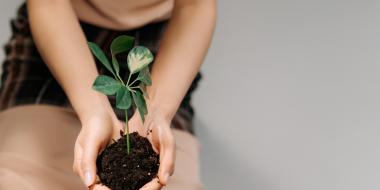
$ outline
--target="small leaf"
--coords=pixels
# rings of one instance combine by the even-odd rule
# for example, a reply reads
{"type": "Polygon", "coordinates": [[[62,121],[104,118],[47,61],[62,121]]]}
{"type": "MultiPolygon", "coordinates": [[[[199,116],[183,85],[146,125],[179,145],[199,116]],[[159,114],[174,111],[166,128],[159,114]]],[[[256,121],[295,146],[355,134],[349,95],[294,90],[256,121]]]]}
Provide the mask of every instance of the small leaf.
{"type": "Polygon", "coordinates": [[[113,70],[109,61],[104,53],[97,44],[96,44],[92,42],[88,42],[89,48],[90,48],[92,52],[95,56],[109,71],[115,75],[115,74],[113,70]]]}
{"type": "Polygon", "coordinates": [[[123,35],[116,37],[112,42],[110,48],[110,49],[112,56],[112,64],[115,71],[118,76],[119,74],[119,70],[120,70],[118,61],[116,57],[117,54],[130,50],[133,46],[134,40],[134,38],[129,36],[123,35]]]}
{"type": "Polygon", "coordinates": [[[141,93],[138,91],[134,91],[136,92],[132,92],[133,99],[141,117],[142,121],[146,120],[145,119],[145,114],[147,114],[147,108],[145,100],[141,93]]]}
{"type": "Polygon", "coordinates": [[[107,95],[111,95],[115,94],[118,90],[119,88],[123,86],[120,82],[108,76],[103,75],[99,75],[96,79],[93,84],[93,89],[107,95]]]}
{"type": "Polygon", "coordinates": [[[116,54],[124,52],[130,50],[133,46],[134,42],[134,38],[130,36],[124,35],[123,35],[116,37],[112,42],[110,48],[112,55],[116,55],[116,54]]]}
{"type": "Polygon", "coordinates": [[[148,86],[152,85],[152,81],[150,76],[149,67],[146,67],[144,68],[139,72],[138,79],[139,80],[143,83],[148,86]]]}
{"type": "Polygon", "coordinates": [[[119,64],[115,56],[113,54],[112,57],[112,64],[116,74],[117,75],[119,76],[119,72],[120,68],[119,69],[119,64]]]}
{"type": "Polygon", "coordinates": [[[129,52],[128,57],[128,67],[131,73],[131,74],[136,73],[143,69],[145,67],[149,65],[153,60],[153,55],[150,51],[150,50],[144,47],[140,46],[136,46],[129,52]]]}
{"type": "Polygon", "coordinates": [[[116,107],[120,109],[124,109],[125,110],[130,108],[132,100],[129,90],[128,91],[127,87],[123,86],[124,87],[119,88],[116,94],[116,107]]]}
{"type": "Polygon", "coordinates": [[[146,99],[150,99],[149,98],[146,88],[146,85],[145,84],[141,82],[139,85],[139,89],[142,91],[143,95],[146,99]]]}

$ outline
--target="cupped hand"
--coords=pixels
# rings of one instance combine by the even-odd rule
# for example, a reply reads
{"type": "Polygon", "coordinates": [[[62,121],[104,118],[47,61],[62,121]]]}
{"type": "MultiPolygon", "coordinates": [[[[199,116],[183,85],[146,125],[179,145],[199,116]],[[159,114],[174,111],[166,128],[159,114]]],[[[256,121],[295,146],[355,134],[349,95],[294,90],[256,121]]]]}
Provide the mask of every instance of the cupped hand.
{"type": "Polygon", "coordinates": [[[175,140],[172,132],[170,126],[170,120],[166,119],[163,115],[159,110],[149,110],[149,113],[146,115],[144,125],[137,111],[129,121],[130,132],[138,132],[142,136],[147,137],[152,144],[155,151],[159,153],[160,159],[160,164],[158,173],[156,178],[151,181],[139,189],[142,190],[159,190],[168,183],[169,177],[173,174],[175,165],[175,140]]]}
{"type": "MultiPolygon", "coordinates": [[[[120,138],[120,130],[123,130],[124,124],[115,117],[114,113],[98,110],[84,121],[82,121],[82,128],[75,143],[74,154],[74,160],[73,169],[81,178],[87,187],[92,190],[110,190],[105,186],[98,183],[96,173],[96,160],[99,152],[109,144],[114,139],[120,138]]],[[[160,165],[157,177],[142,187],[141,190],[159,190],[168,183],[169,177],[174,173],[175,153],[175,142],[174,137],[170,128],[170,121],[166,119],[159,110],[150,110],[149,114],[146,116],[144,125],[137,111],[135,113],[129,121],[130,133],[137,131],[142,136],[147,137],[152,144],[155,151],[160,154],[160,165]]]]}
{"type": "Polygon", "coordinates": [[[94,109],[94,113],[89,113],[87,118],[81,121],[82,127],[80,132],[75,143],[74,152],[74,159],[73,168],[74,172],[78,174],[81,178],[85,185],[91,189],[108,189],[104,186],[96,184],[98,182],[96,174],[96,160],[98,155],[100,151],[104,148],[114,139],[120,138],[120,130],[123,130],[123,123],[117,119],[116,115],[110,111],[104,110],[100,109],[94,109]]]}

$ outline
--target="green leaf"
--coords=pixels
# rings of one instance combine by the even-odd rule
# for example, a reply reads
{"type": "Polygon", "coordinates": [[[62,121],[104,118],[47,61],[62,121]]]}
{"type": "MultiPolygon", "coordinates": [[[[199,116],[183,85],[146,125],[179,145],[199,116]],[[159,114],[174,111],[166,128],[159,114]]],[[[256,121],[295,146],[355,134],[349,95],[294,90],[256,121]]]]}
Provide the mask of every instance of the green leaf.
{"type": "Polygon", "coordinates": [[[134,43],[134,38],[130,36],[123,35],[116,37],[112,42],[110,48],[112,55],[116,55],[116,54],[124,52],[129,50],[133,47],[134,43]]]}
{"type": "Polygon", "coordinates": [[[128,57],[128,67],[131,73],[132,74],[136,73],[143,69],[145,67],[149,65],[153,60],[153,55],[150,51],[150,50],[145,47],[140,46],[136,46],[129,52],[128,57]]]}
{"type": "Polygon", "coordinates": [[[88,42],[89,48],[90,48],[92,52],[95,56],[109,71],[115,75],[115,74],[113,70],[109,61],[104,53],[97,44],[96,44],[92,42],[88,42]]]}
{"type": "Polygon", "coordinates": [[[147,114],[147,108],[145,100],[143,96],[139,91],[134,91],[136,92],[132,92],[133,99],[141,117],[142,121],[146,120],[145,119],[145,114],[147,114]]]}
{"type": "Polygon", "coordinates": [[[130,93],[131,92],[127,89],[128,88],[124,86],[120,88],[119,88],[116,94],[116,107],[120,109],[124,109],[125,110],[130,108],[132,100],[130,93]]]}
{"type": "Polygon", "coordinates": [[[149,99],[149,97],[146,89],[146,85],[145,84],[141,82],[139,85],[139,88],[142,92],[144,97],[148,99],[149,99]]]}
{"type": "Polygon", "coordinates": [[[152,81],[150,76],[149,67],[146,67],[144,68],[139,72],[138,79],[139,80],[143,83],[148,86],[152,85],[152,81]]]}
{"type": "Polygon", "coordinates": [[[120,69],[118,61],[116,57],[117,54],[130,50],[133,46],[134,42],[134,38],[129,36],[123,35],[116,37],[112,42],[110,48],[110,49],[112,56],[112,64],[115,71],[118,76],[119,74],[120,69]]]}
{"type": "Polygon", "coordinates": [[[112,56],[112,64],[117,76],[119,76],[119,72],[120,68],[119,69],[119,64],[115,56],[113,54],[112,56]]]}
{"type": "Polygon", "coordinates": [[[124,85],[120,82],[108,76],[103,75],[99,75],[94,82],[92,88],[95,90],[107,95],[112,95],[116,93],[119,89],[119,88],[123,86],[124,85]]]}

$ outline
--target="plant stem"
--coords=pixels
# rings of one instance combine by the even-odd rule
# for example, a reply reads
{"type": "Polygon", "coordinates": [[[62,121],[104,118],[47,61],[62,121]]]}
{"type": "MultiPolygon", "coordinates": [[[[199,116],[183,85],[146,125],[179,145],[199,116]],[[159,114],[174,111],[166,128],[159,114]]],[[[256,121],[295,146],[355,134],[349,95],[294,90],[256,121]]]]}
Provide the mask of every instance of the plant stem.
{"type": "Polygon", "coordinates": [[[126,85],[128,86],[130,85],[128,85],[132,74],[130,72],[126,85]]]}
{"type": "Polygon", "coordinates": [[[127,149],[127,153],[129,156],[130,152],[130,146],[129,133],[128,118],[128,112],[126,108],[125,113],[125,119],[126,117],[125,121],[126,125],[125,132],[126,137],[127,149]]]}
{"type": "Polygon", "coordinates": [[[137,91],[133,90],[133,86],[132,88],[128,86],[127,85],[128,90],[132,92],[133,92],[137,93],[135,92],[137,91]]]}
{"type": "Polygon", "coordinates": [[[137,78],[129,84],[127,85],[130,86],[131,86],[139,79],[137,78]]]}
{"type": "Polygon", "coordinates": [[[118,77],[117,75],[112,72],[113,75],[116,80],[118,77]]]}
{"type": "Polygon", "coordinates": [[[124,82],[118,74],[117,77],[122,84],[125,85],[124,82]]]}

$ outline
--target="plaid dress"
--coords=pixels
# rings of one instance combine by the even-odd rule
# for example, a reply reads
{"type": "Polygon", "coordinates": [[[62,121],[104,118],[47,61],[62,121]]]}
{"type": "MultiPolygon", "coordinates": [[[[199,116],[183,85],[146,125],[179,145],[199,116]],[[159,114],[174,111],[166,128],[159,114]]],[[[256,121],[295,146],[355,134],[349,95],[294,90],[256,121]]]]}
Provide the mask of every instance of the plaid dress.
{"type": "MultiPolygon", "coordinates": [[[[25,2],[19,9],[17,13],[17,17],[11,21],[12,37],[5,46],[5,51],[6,57],[3,63],[3,72],[1,77],[0,94],[0,111],[17,105],[34,104],[46,104],[64,107],[71,107],[70,103],[65,93],[53,76],[39,54],[36,48],[32,38],[29,26],[26,5],[25,2]]],[[[121,34],[135,37],[135,45],[140,45],[145,46],[151,50],[153,54],[157,53],[160,39],[166,27],[168,21],[163,21],[158,23],[149,24],[140,28],[127,31],[116,31],[103,28],[82,22],[80,23],[83,30],[88,41],[95,42],[105,51],[107,56],[110,58],[109,46],[113,39],[121,34]]],[[[172,121],[172,127],[183,130],[193,134],[192,121],[194,113],[190,102],[191,98],[191,94],[195,89],[201,77],[198,73],[172,121]]],[[[108,98],[119,119],[124,120],[125,118],[123,111],[116,109],[114,96],[108,98]]],[[[122,77],[128,77],[128,70],[124,64],[120,64],[120,73],[122,77]]],[[[98,61],[96,64],[100,74],[110,74],[98,61]]],[[[118,56],[119,62],[125,62],[126,55],[118,56]]],[[[132,110],[128,113],[132,114],[132,110]]]]}

